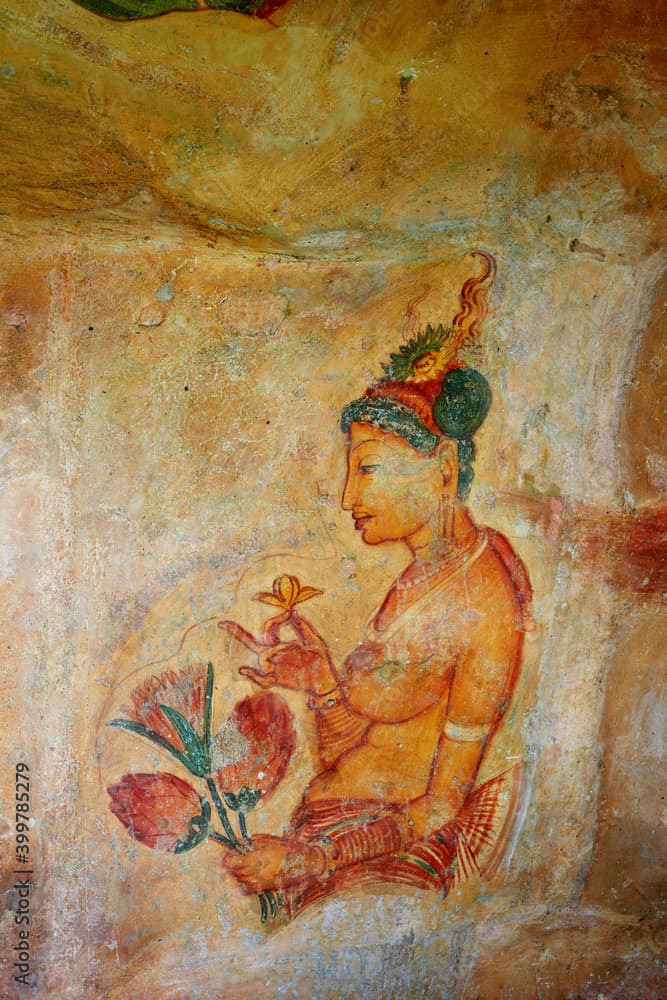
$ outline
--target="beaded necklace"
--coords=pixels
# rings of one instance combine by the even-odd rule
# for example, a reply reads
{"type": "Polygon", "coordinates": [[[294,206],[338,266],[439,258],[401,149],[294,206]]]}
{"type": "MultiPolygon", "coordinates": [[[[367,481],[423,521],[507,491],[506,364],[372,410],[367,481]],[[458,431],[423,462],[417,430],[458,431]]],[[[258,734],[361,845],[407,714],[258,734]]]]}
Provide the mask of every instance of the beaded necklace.
{"type": "Polygon", "coordinates": [[[371,617],[367,630],[367,637],[385,641],[399,624],[403,626],[407,617],[426,600],[430,600],[460,574],[475,562],[485,549],[487,542],[485,532],[475,529],[463,548],[458,549],[455,556],[438,560],[436,573],[435,566],[413,580],[401,582],[400,577],[391,587],[383,603],[371,617]],[[389,618],[383,627],[382,620],[389,618]],[[423,593],[417,589],[418,585],[423,589],[423,593]]]}
{"type": "Polygon", "coordinates": [[[469,533],[463,545],[459,547],[450,546],[435,562],[429,565],[424,565],[415,571],[415,563],[411,564],[395,582],[392,589],[400,593],[411,589],[417,586],[426,584],[432,579],[437,577],[445,571],[452,571],[458,568],[459,562],[466,560],[468,556],[479,540],[479,534],[477,530],[469,533]],[[412,570],[415,574],[412,578],[403,579],[412,570]]]}

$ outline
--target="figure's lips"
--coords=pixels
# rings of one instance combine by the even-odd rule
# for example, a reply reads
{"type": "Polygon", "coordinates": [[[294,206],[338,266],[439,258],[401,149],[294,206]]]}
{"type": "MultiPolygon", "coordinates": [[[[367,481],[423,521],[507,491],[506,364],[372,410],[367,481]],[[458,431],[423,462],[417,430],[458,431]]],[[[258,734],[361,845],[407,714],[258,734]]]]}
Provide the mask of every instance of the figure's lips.
{"type": "Polygon", "coordinates": [[[353,515],[355,529],[359,531],[363,529],[372,518],[372,516],[367,514],[362,514],[358,515],[353,515]]]}

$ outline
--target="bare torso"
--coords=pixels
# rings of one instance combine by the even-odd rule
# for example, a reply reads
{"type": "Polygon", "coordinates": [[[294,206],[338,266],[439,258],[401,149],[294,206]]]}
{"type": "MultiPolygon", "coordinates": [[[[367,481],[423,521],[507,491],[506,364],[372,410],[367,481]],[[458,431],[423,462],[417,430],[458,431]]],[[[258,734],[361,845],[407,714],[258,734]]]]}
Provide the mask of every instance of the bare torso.
{"type": "Polygon", "coordinates": [[[443,737],[448,718],[454,725],[493,728],[501,716],[511,693],[521,648],[520,611],[515,589],[505,565],[488,545],[471,563],[450,578],[433,578],[425,588],[414,588],[407,601],[392,589],[370,628],[365,642],[347,658],[342,674],[348,712],[369,722],[366,731],[327,769],[316,777],[306,791],[305,800],[311,802],[323,799],[372,799],[392,803],[406,803],[426,794],[437,757],[457,754],[459,743],[443,737]]]}

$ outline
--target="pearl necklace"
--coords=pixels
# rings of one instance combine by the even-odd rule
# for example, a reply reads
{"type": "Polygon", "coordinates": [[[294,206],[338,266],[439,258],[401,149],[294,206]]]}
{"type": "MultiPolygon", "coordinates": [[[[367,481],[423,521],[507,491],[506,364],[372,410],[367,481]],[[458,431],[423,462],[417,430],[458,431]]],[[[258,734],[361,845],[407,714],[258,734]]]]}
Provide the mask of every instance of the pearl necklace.
{"type": "Polygon", "coordinates": [[[418,576],[407,580],[397,579],[392,588],[399,594],[418,586],[427,584],[430,580],[442,574],[445,569],[453,570],[460,562],[466,560],[470,552],[478,540],[479,536],[477,532],[473,532],[470,540],[458,551],[453,552],[452,548],[431,566],[422,568],[418,576]]]}

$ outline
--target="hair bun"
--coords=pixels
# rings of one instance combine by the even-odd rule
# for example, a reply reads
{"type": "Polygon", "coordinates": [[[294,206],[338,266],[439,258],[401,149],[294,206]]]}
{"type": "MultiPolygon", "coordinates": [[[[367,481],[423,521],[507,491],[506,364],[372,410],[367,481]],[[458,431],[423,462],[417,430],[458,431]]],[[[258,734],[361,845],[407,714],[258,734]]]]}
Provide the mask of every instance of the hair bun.
{"type": "Polygon", "coordinates": [[[454,369],[446,374],[443,380],[441,390],[433,405],[433,416],[436,423],[445,435],[458,441],[470,439],[479,428],[486,417],[492,401],[492,393],[486,378],[479,372],[473,369],[454,369]]]}

